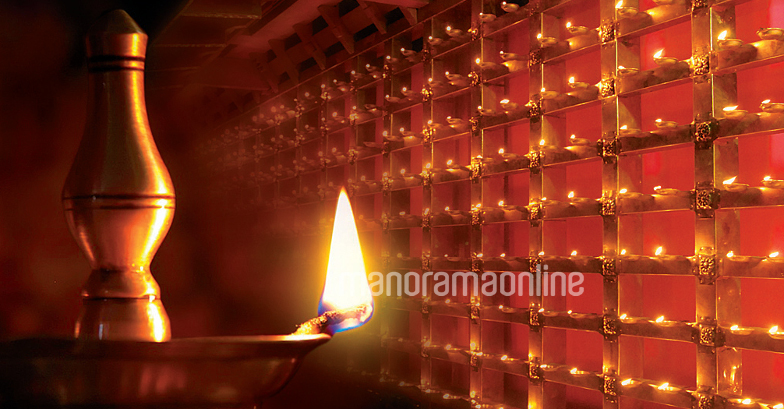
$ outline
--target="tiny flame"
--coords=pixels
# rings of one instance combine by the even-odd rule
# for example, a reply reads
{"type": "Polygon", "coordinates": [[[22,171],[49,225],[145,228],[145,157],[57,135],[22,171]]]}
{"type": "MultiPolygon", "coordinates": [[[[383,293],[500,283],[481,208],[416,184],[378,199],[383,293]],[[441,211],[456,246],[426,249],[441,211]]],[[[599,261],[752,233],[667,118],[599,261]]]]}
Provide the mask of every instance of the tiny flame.
{"type": "Polygon", "coordinates": [[[662,246],[660,246],[656,249],[655,254],[657,256],[658,256],[662,255],[664,250],[662,246]]]}
{"type": "Polygon", "coordinates": [[[725,30],[718,35],[717,39],[720,40],[725,40],[727,36],[728,32],[729,31],[725,30]]]}
{"type": "Polygon", "coordinates": [[[502,104],[507,104],[511,101],[508,99],[504,99],[499,102],[502,104]]]}
{"type": "Polygon", "coordinates": [[[619,9],[623,7],[623,0],[620,0],[616,3],[615,8],[618,9],[619,9]]]}
{"type": "Polygon", "coordinates": [[[737,109],[738,108],[737,104],[736,106],[727,106],[723,108],[723,111],[726,112],[733,111],[737,109]]]}
{"type": "Polygon", "coordinates": [[[570,28],[572,26],[571,22],[567,22],[566,24],[566,28],[570,28]]]}
{"type": "Polygon", "coordinates": [[[620,127],[621,130],[625,130],[628,129],[628,125],[624,125],[620,127]]]}
{"type": "Polygon", "coordinates": [[[347,320],[335,326],[332,330],[336,332],[342,331],[357,327],[369,320],[373,312],[373,299],[367,279],[367,275],[358,234],[350,202],[346,191],[342,188],[338,201],[334,223],[325,283],[318,311],[319,315],[332,310],[346,309],[361,306],[369,306],[362,318],[347,320]]]}
{"type": "Polygon", "coordinates": [[[620,317],[620,319],[625,319],[627,318],[627,314],[622,314],[620,317]]]}
{"type": "Polygon", "coordinates": [[[619,191],[620,194],[624,194],[628,192],[629,191],[625,188],[621,189],[619,191]]]}
{"type": "Polygon", "coordinates": [[[503,355],[502,357],[501,355],[501,360],[504,361],[508,360],[508,358],[509,360],[508,355],[503,355]]]}
{"type": "Polygon", "coordinates": [[[541,39],[542,37],[542,33],[538,33],[537,35],[537,39],[541,39]]]}
{"type": "Polygon", "coordinates": [[[657,59],[662,57],[664,50],[665,49],[660,49],[660,50],[656,52],[653,56],[653,58],[657,59]]]}
{"type": "Polygon", "coordinates": [[[446,162],[447,166],[451,166],[453,162],[453,161],[454,160],[450,159],[446,162]]]}
{"type": "Polygon", "coordinates": [[[734,331],[739,329],[739,326],[737,325],[733,325],[730,327],[731,328],[729,329],[734,331]]]}
{"type": "Polygon", "coordinates": [[[501,200],[498,202],[498,206],[504,206],[505,201],[503,200],[501,200]]]}
{"type": "Polygon", "coordinates": [[[665,316],[661,316],[656,319],[655,320],[656,323],[661,323],[665,320],[665,316]]]}
{"type": "Polygon", "coordinates": [[[543,139],[541,139],[539,143],[540,146],[544,146],[545,144],[545,140],[543,139]]]}
{"type": "Polygon", "coordinates": [[[578,373],[578,369],[576,368],[572,368],[570,371],[570,373],[574,375],[578,373]]]}
{"type": "Polygon", "coordinates": [[[568,81],[570,84],[574,84],[575,82],[575,77],[573,76],[571,76],[568,81]]]}
{"type": "Polygon", "coordinates": [[[736,175],[735,177],[733,177],[723,181],[723,184],[726,185],[733,184],[735,181],[737,177],[736,175]]]}
{"type": "Polygon", "coordinates": [[[476,64],[480,64],[481,63],[481,59],[480,58],[476,58],[475,61],[476,64]]]}
{"type": "Polygon", "coordinates": [[[747,405],[752,403],[752,400],[750,398],[746,398],[741,401],[742,404],[747,405]]]}
{"type": "Polygon", "coordinates": [[[774,326],[769,329],[769,333],[774,334],[778,332],[778,326],[774,326]]]}
{"type": "Polygon", "coordinates": [[[570,191],[568,195],[568,198],[574,198],[575,194],[574,191],[570,191]]]}
{"type": "Polygon", "coordinates": [[[657,186],[653,188],[655,192],[656,191],[657,191],[661,189],[663,187],[661,186],[657,186]]]}
{"type": "Polygon", "coordinates": [[[622,249],[620,253],[621,255],[625,255],[626,253],[626,249],[622,249]]]}
{"type": "Polygon", "coordinates": [[[771,408],[776,409],[784,409],[784,403],[780,403],[775,405],[771,408]]]}
{"type": "Polygon", "coordinates": [[[769,176],[765,176],[763,179],[763,181],[769,181],[771,180],[771,176],[767,175],[769,176]]]}
{"type": "Polygon", "coordinates": [[[539,256],[543,256],[545,254],[544,251],[540,251],[538,254],[539,256]]]}
{"type": "Polygon", "coordinates": [[[657,387],[658,390],[668,390],[669,388],[669,384],[670,383],[666,382],[657,387]]]}
{"type": "Polygon", "coordinates": [[[626,386],[630,385],[633,382],[631,378],[627,379],[626,379],[621,382],[621,385],[626,386]]]}
{"type": "Polygon", "coordinates": [[[505,153],[505,149],[504,148],[500,148],[498,151],[499,154],[503,154],[505,153]]]}
{"type": "Polygon", "coordinates": [[[734,256],[734,252],[732,251],[730,251],[725,255],[729,258],[733,257],[734,256]]]}
{"type": "Polygon", "coordinates": [[[571,256],[576,256],[578,254],[577,250],[573,250],[571,253],[571,256]]]}
{"type": "Polygon", "coordinates": [[[660,119],[656,119],[655,122],[657,123],[661,123],[662,121],[662,119],[658,118],[660,119]]]}
{"type": "Polygon", "coordinates": [[[763,104],[767,104],[771,102],[771,100],[769,99],[765,99],[767,100],[763,100],[762,103],[763,104]]]}
{"type": "Polygon", "coordinates": [[[767,257],[774,258],[778,257],[780,253],[777,251],[775,251],[771,253],[767,257]]]}

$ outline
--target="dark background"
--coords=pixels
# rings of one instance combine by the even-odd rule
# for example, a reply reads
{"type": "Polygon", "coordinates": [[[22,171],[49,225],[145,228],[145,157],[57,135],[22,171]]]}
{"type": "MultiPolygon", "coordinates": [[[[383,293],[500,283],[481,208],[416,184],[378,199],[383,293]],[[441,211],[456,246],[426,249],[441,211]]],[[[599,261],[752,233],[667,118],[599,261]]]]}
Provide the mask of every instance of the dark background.
{"type": "MultiPolygon", "coordinates": [[[[18,1],[0,1],[0,280],[0,339],[36,336],[71,336],[80,305],[79,291],[90,270],[66,226],[60,199],[61,189],[77,149],[85,125],[87,80],[83,38],[91,22],[105,11],[123,7],[152,38],[182,5],[180,1],[18,1]]],[[[287,333],[294,330],[296,324],[315,315],[323,279],[327,243],[318,238],[292,240],[269,237],[266,232],[267,223],[251,214],[237,215],[207,201],[202,188],[208,184],[195,175],[191,149],[205,131],[193,127],[188,113],[179,108],[177,89],[147,90],[147,107],[152,130],[162,156],[171,173],[177,197],[177,209],[172,226],[150,268],[161,286],[163,301],[171,320],[173,337],[287,333]]],[[[403,405],[397,398],[379,394],[365,377],[346,372],[348,353],[378,330],[372,327],[340,335],[310,356],[290,387],[267,405],[281,407],[325,407],[403,405]]]]}

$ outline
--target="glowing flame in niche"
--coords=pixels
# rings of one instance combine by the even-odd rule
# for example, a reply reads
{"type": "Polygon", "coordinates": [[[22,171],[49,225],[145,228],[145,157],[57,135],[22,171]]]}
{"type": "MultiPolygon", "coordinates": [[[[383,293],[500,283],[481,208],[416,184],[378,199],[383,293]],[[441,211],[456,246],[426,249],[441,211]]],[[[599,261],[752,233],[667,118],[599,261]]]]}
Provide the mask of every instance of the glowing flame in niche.
{"type": "Polygon", "coordinates": [[[318,311],[319,315],[329,311],[354,308],[364,305],[368,306],[364,316],[358,319],[350,319],[336,325],[331,330],[337,333],[357,327],[367,322],[373,314],[373,299],[367,279],[367,275],[358,234],[351,207],[346,191],[342,189],[338,200],[334,223],[325,283],[318,311]]]}

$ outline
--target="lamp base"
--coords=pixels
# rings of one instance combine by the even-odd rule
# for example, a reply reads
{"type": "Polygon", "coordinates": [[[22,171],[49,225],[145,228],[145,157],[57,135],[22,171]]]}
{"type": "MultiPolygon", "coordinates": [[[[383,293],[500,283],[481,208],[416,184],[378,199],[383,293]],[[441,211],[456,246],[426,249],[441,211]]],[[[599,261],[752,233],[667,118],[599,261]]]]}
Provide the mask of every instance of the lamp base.
{"type": "Polygon", "coordinates": [[[302,359],[310,351],[331,339],[328,334],[312,335],[285,335],[175,339],[164,343],[45,338],[17,340],[0,344],[0,404],[4,407],[186,407],[190,408],[213,407],[254,407],[283,388],[297,370],[302,359]]]}

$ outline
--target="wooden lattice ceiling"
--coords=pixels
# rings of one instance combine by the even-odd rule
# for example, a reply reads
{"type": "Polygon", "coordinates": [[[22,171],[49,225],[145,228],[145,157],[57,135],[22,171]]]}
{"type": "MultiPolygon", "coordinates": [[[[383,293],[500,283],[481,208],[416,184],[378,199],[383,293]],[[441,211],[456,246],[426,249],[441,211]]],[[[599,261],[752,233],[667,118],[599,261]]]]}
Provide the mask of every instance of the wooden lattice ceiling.
{"type": "Polygon", "coordinates": [[[340,62],[364,47],[383,39],[387,35],[416,23],[416,8],[426,5],[427,0],[383,0],[379,2],[362,0],[271,0],[266,2],[245,0],[192,0],[186,4],[160,35],[153,39],[148,52],[148,90],[171,95],[186,94],[196,109],[217,111],[202,113],[201,118],[226,117],[248,105],[258,103],[306,78],[340,62]]]}

